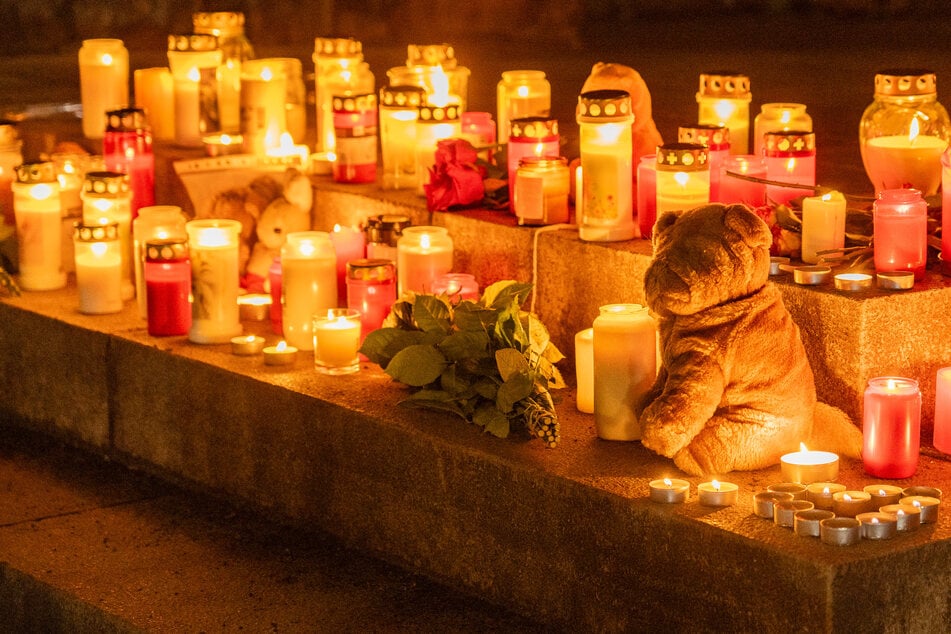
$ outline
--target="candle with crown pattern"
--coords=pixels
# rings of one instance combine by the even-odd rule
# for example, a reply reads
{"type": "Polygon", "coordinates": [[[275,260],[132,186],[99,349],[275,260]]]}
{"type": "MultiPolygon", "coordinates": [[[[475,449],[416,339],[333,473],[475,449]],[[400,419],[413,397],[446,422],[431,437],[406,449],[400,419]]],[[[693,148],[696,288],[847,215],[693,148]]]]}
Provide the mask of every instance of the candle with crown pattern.
{"type": "Polygon", "coordinates": [[[736,155],[749,154],[749,105],[752,99],[750,88],[750,80],[747,75],[729,71],[712,71],[700,74],[699,90],[696,96],[698,104],[698,120],[699,124],[723,126],[730,130],[730,153],[736,155]]]}
{"type": "Polygon", "coordinates": [[[132,299],[135,294],[135,267],[131,229],[132,218],[130,182],[129,175],[110,171],[94,171],[85,173],[82,196],[83,210],[83,223],[88,225],[114,223],[118,224],[118,233],[122,263],[122,300],[132,299]]]}
{"type": "Polygon", "coordinates": [[[683,211],[707,204],[710,199],[710,182],[707,147],[697,144],[675,143],[658,146],[656,157],[656,212],[658,216],[667,211],[683,211]]]}
{"type": "MultiPolygon", "coordinates": [[[[765,147],[764,158],[766,165],[766,176],[768,180],[784,183],[814,186],[816,181],[815,171],[816,159],[815,133],[795,130],[767,132],[764,136],[765,147]]],[[[787,204],[793,199],[813,194],[813,190],[808,188],[785,187],[777,185],[767,185],[766,190],[767,200],[774,204],[787,204]]]]}
{"type": "Polygon", "coordinates": [[[202,147],[202,137],[209,132],[219,131],[218,94],[218,69],[221,64],[221,52],[217,45],[217,39],[213,34],[194,34],[168,35],[168,60],[174,83],[175,144],[184,147],[202,147]]]}
{"type": "Polygon", "coordinates": [[[558,157],[560,153],[560,138],[557,120],[549,117],[525,117],[511,120],[507,149],[508,173],[508,180],[510,196],[510,208],[514,213],[514,193],[516,186],[517,173],[520,160],[527,157],[558,157]]]}
{"type": "Polygon", "coordinates": [[[350,38],[316,37],[313,58],[315,70],[316,139],[315,152],[325,161],[332,161],[331,155],[336,150],[336,138],[334,130],[333,103],[333,96],[347,94],[365,94],[375,91],[375,79],[363,57],[362,42],[350,38]]]}
{"type": "Polygon", "coordinates": [[[61,200],[53,163],[48,161],[24,163],[16,168],[17,180],[11,185],[18,247],[19,283],[24,290],[33,291],[52,290],[65,287],[67,279],[62,263],[62,249],[61,200]]]}
{"type": "Polygon", "coordinates": [[[134,219],[140,208],[154,205],[154,157],[152,149],[152,136],[144,110],[139,108],[124,108],[107,112],[107,125],[103,143],[103,159],[107,170],[128,174],[131,193],[131,211],[134,219]]]}
{"type": "Polygon", "coordinates": [[[118,227],[117,223],[111,222],[103,224],[96,223],[91,225],[77,224],[74,233],[74,245],[76,280],[80,312],[94,315],[120,312],[123,308],[122,285],[122,263],[118,227]]]}
{"type": "Polygon", "coordinates": [[[728,128],[718,125],[704,125],[699,124],[690,126],[682,126],[678,128],[678,143],[698,144],[704,146],[707,150],[707,161],[709,169],[709,202],[715,202],[719,200],[719,191],[720,173],[722,165],[730,156],[730,133],[728,128]]]}
{"type": "Polygon", "coordinates": [[[417,181],[415,149],[417,121],[419,113],[419,107],[425,101],[425,92],[423,88],[415,86],[386,86],[380,90],[379,115],[379,133],[383,176],[381,185],[385,189],[412,189],[416,187],[417,181]]]}
{"type": "Polygon", "coordinates": [[[149,334],[153,336],[163,336],[186,335],[190,331],[192,320],[191,305],[189,301],[192,275],[187,240],[181,238],[147,241],[144,247],[144,274],[147,299],[147,321],[149,334]]]}

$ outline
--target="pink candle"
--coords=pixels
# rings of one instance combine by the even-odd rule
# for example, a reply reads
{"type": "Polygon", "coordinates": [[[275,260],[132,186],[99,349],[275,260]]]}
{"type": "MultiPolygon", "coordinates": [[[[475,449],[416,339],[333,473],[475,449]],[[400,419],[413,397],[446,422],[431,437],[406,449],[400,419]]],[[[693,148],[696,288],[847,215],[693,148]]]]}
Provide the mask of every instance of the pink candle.
{"type": "Polygon", "coordinates": [[[469,300],[476,301],[480,298],[480,294],[478,284],[475,278],[472,274],[459,273],[449,273],[440,276],[433,280],[432,287],[432,293],[437,295],[444,294],[448,296],[451,302],[455,304],[462,300],[469,300]]]}
{"type": "MultiPolygon", "coordinates": [[[[549,117],[527,117],[519,119],[512,119],[507,148],[508,172],[508,185],[510,193],[514,192],[516,174],[520,159],[531,156],[560,156],[560,139],[557,120],[549,117]]],[[[514,210],[514,196],[510,196],[510,208],[514,210]]]]}
{"type": "Polygon", "coordinates": [[[275,257],[268,271],[268,279],[272,301],[270,305],[270,318],[272,331],[276,334],[283,335],[282,275],[282,267],[280,257],[275,257]]]}
{"type": "Polygon", "coordinates": [[[359,228],[347,227],[337,224],[329,235],[333,244],[336,256],[337,284],[340,305],[346,305],[346,297],[347,263],[353,260],[364,258],[366,254],[365,249],[365,235],[359,228]]]}
{"type": "Polygon", "coordinates": [[[397,297],[396,273],[394,264],[391,260],[381,259],[356,259],[348,262],[346,286],[347,306],[359,312],[361,317],[361,342],[368,333],[380,328],[397,297]]]}
{"type": "Polygon", "coordinates": [[[873,235],[874,261],[876,272],[912,271],[917,281],[924,278],[927,260],[927,205],[918,189],[890,189],[881,191],[873,206],[873,235]]]}
{"type": "Polygon", "coordinates": [[[641,156],[637,170],[637,202],[636,206],[638,222],[641,237],[650,239],[656,218],[656,154],[641,156]]]}
{"type": "Polygon", "coordinates": [[[937,370],[936,389],[936,398],[934,420],[934,447],[943,453],[951,454],[951,366],[937,370]]]}
{"type": "Polygon", "coordinates": [[[916,380],[899,377],[878,377],[869,380],[864,397],[863,433],[864,443],[862,455],[865,469],[868,474],[878,477],[897,479],[911,477],[916,471],[920,446],[920,424],[921,394],[916,380]]]}
{"type": "Polygon", "coordinates": [[[107,170],[129,174],[129,183],[132,195],[131,204],[133,218],[136,217],[140,208],[154,205],[154,157],[152,149],[152,133],[146,122],[145,110],[138,108],[124,108],[107,112],[107,126],[103,140],[103,158],[107,170]]]}
{"type": "MultiPolygon", "coordinates": [[[[947,151],[942,154],[941,160],[942,168],[942,227],[951,227],[951,154],[947,151]]],[[[941,261],[942,273],[945,275],[951,275],[951,231],[942,231],[941,238],[941,261]]]]}
{"type": "Polygon", "coordinates": [[[755,208],[763,206],[766,201],[766,185],[734,177],[729,174],[735,174],[764,179],[767,175],[767,168],[761,157],[750,155],[738,155],[727,158],[723,163],[720,169],[719,195],[717,200],[711,197],[711,202],[721,202],[726,204],[743,203],[755,208]]]}
{"type": "MultiPolygon", "coordinates": [[[[765,158],[767,179],[785,183],[808,185],[815,185],[815,171],[816,153],[814,133],[801,131],[778,131],[765,133],[765,158]]],[[[808,189],[784,187],[767,184],[766,193],[767,199],[776,204],[785,204],[796,198],[813,193],[808,189]]]]}
{"type": "Polygon", "coordinates": [[[462,138],[467,140],[476,148],[489,148],[480,153],[480,157],[487,162],[492,162],[494,152],[492,148],[496,143],[496,123],[492,118],[491,113],[470,111],[461,114],[462,138]]]}

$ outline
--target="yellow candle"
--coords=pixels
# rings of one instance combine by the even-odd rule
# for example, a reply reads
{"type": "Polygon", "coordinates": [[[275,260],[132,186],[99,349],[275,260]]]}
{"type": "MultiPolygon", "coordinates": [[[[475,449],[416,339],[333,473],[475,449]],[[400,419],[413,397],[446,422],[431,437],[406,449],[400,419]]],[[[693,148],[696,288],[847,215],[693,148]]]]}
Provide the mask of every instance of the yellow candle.
{"type": "Polygon", "coordinates": [[[918,130],[917,119],[912,119],[909,135],[895,135],[876,137],[868,140],[863,147],[862,157],[868,174],[877,193],[886,189],[895,189],[911,187],[918,189],[926,196],[935,194],[941,182],[941,156],[948,146],[947,141],[935,136],[919,135],[918,130]]]}
{"type": "Polygon", "coordinates": [[[359,371],[359,360],[357,352],[360,344],[361,319],[359,311],[351,309],[331,309],[323,316],[315,317],[313,326],[315,337],[315,359],[316,369],[322,373],[334,375],[353,373],[359,371]]]}
{"type": "Polygon", "coordinates": [[[167,67],[154,67],[134,70],[134,83],[135,105],[145,110],[151,127],[154,140],[165,141],[173,140],[175,135],[174,84],[171,72],[167,67]]]}

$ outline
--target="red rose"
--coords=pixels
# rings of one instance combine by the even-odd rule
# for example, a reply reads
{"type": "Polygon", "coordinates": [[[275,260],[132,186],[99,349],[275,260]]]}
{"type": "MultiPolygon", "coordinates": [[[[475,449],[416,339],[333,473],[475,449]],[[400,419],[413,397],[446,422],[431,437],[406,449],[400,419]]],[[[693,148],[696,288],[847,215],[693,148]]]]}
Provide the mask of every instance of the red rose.
{"type": "Polygon", "coordinates": [[[438,141],[435,156],[435,163],[429,170],[429,183],[424,185],[428,211],[445,211],[452,207],[469,205],[481,201],[484,195],[483,170],[476,163],[478,157],[475,149],[468,141],[461,139],[446,139],[438,141]]]}

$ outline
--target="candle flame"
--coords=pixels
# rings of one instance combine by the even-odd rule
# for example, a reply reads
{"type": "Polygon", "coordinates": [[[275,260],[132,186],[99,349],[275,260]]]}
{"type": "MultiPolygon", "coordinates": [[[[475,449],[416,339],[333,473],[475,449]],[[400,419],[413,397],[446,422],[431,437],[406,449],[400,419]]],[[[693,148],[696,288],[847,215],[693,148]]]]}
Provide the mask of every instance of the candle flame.
{"type": "Polygon", "coordinates": [[[106,252],[109,246],[104,242],[95,242],[90,244],[90,248],[91,252],[97,257],[102,257],[106,252]]]}
{"type": "Polygon", "coordinates": [[[266,66],[261,69],[260,78],[265,81],[271,81],[273,78],[273,70],[269,67],[266,66]]]}
{"type": "Polygon", "coordinates": [[[521,98],[527,98],[529,95],[529,87],[524,85],[520,85],[517,89],[517,96],[521,98]]]}
{"type": "Polygon", "coordinates": [[[783,125],[788,125],[791,119],[792,112],[788,109],[784,109],[781,114],[780,121],[783,125]]]}
{"type": "Polygon", "coordinates": [[[889,378],[886,382],[886,389],[889,391],[893,391],[897,388],[897,384],[895,380],[891,378],[889,378]]]}
{"type": "Polygon", "coordinates": [[[681,171],[674,174],[674,179],[680,187],[685,187],[689,181],[689,174],[681,171]]]}
{"type": "Polygon", "coordinates": [[[197,67],[191,67],[186,74],[187,79],[193,82],[199,82],[201,78],[200,72],[197,67]]]}
{"type": "Polygon", "coordinates": [[[215,227],[210,227],[203,230],[198,237],[198,245],[206,247],[218,247],[227,246],[230,242],[229,236],[227,231],[223,229],[215,227]]]}
{"type": "MultiPolygon", "coordinates": [[[[110,211],[113,207],[113,201],[108,199],[102,198],[97,198],[91,201],[92,205],[96,210],[104,213],[110,211]]],[[[103,219],[106,221],[101,223],[106,225],[107,220],[103,219]]]]}
{"type": "Polygon", "coordinates": [[[286,351],[287,347],[287,345],[286,341],[282,340],[276,345],[275,349],[276,351],[281,352],[286,351]]]}
{"type": "Polygon", "coordinates": [[[45,200],[49,198],[53,195],[53,188],[49,185],[45,183],[41,183],[32,187],[30,191],[32,197],[36,200],[45,200]]]}
{"type": "Polygon", "coordinates": [[[918,500],[913,500],[912,503],[913,506],[920,509],[921,505],[921,502],[918,500]]]}
{"type": "Polygon", "coordinates": [[[902,509],[898,509],[896,513],[896,515],[905,515],[905,511],[902,509]]]}
{"type": "Polygon", "coordinates": [[[733,116],[736,110],[736,105],[729,100],[719,100],[714,105],[714,110],[719,118],[719,125],[727,125],[728,120],[733,116]]]}
{"type": "Polygon", "coordinates": [[[247,335],[244,340],[248,343],[253,343],[255,340],[255,335],[247,335]]]}
{"type": "Polygon", "coordinates": [[[823,495],[824,495],[828,496],[830,493],[830,488],[827,486],[826,485],[823,489],[823,495]]]}
{"type": "Polygon", "coordinates": [[[448,105],[450,100],[449,83],[449,78],[441,66],[434,66],[430,71],[430,83],[432,91],[428,98],[431,105],[439,107],[443,107],[448,105]]]}
{"type": "Polygon", "coordinates": [[[664,478],[663,481],[665,486],[667,487],[671,487],[672,485],[672,480],[669,478],[664,478]]]}
{"type": "Polygon", "coordinates": [[[544,150],[544,145],[541,143],[537,143],[534,149],[534,155],[539,157],[543,156],[544,150]]]}
{"type": "Polygon", "coordinates": [[[716,491],[720,491],[721,485],[719,481],[715,479],[711,482],[711,484],[712,488],[716,491]]]}
{"type": "Polygon", "coordinates": [[[873,517],[872,519],[871,517],[870,523],[874,524],[878,524],[879,523],[879,519],[877,517],[873,517]]]}
{"type": "Polygon", "coordinates": [[[828,202],[832,200],[832,196],[831,193],[827,193],[821,196],[821,200],[824,202],[828,202]]]}
{"type": "Polygon", "coordinates": [[[431,240],[429,234],[423,234],[420,238],[420,244],[421,248],[425,249],[429,249],[431,245],[431,240]]]}
{"type": "Polygon", "coordinates": [[[786,169],[787,173],[793,173],[796,169],[797,162],[795,158],[789,158],[786,165],[786,169]]]}
{"type": "Polygon", "coordinates": [[[807,452],[808,450],[807,446],[803,443],[805,442],[800,442],[800,451],[803,452],[807,452]]]}
{"type": "Polygon", "coordinates": [[[850,502],[852,501],[852,497],[847,493],[844,493],[842,499],[846,502],[850,502]]]}
{"type": "Polygon", "coordinates": [[[222,134],[220,137],[220,141],[222,145],[231,145],[233,141],[231,136],[228,134],[222,134]]]}
{"type": "Polygon", "coordinates": [[[913,118],[910,125],[909,130],[909,134],[908,138],[909,142],[914,142],[920,132],[919,125],[917,118],[913,118]]]}
{"type": "Polygon", "coordinates": [[[886,492],[885,490],[880,488],[878,491],[878,495],[880,496],[884,496],[888,494],[886,492]]]}
{"type": "Polygon", "coordinates": [[[101,62],[105,65],[111,65],[113,62],[113,58],[111,54],[107,53],[106,53],[101,56],[101,62]]]}
{"type": "Polygon", "coordinates": [[[300,242],[299,249],[300,252],[303,256],[308,257],[313,256],[316,251],[316,245],[312,242],[314,241],[307,240],[300,242]]]}

